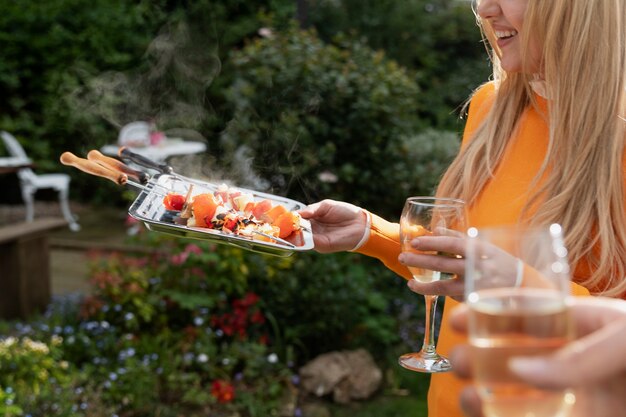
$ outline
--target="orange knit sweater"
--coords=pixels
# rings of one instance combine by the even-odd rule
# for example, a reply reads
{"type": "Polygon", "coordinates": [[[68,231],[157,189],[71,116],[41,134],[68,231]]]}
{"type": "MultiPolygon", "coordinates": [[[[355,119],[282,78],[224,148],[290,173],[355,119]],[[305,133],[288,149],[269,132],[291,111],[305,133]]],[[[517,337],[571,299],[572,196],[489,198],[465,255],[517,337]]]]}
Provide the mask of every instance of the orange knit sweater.
{"type": "MultiPolygon", "coordinates": [[[[547,147],[549,134],[546,122],[536,110],[530,106],[525,112],[519,125],[492,180],[490,180],[468,212],[468,224],[476,228],[517,223],[529,195],[529,190],[534,176],[541,166],[547,147]]],[[[398,224],[389,222],[373,214],[370,238],[357,252],[380,259],[386,266],[407,279],[411,278],[409,271],[397,259],[400,252],[398,224]]],[[[429,417],[464,417],[458,405],[460,390],[468,383],[459,379],[452,373],[432,374],[428,398],[429,417]]],[[[493,100],[493,84],[488,84],[477,92],[471,102],[464,135],[464,142],[468,139],[486,115],[493,100]]],[[[446,299],[437,348],[438,352],[446,356],[455,345],[467,342],[465,337],[455,333],[449,327],[448,317],[450,312],[458,303],[451,299],[446,299]]],[[[588,290],[576,284],[572,284],[572,292],[577,295],[589,295],[588,290]]],[[[540,106],[546,111],[547,103],[542,97],[537,97],[540,106]]]]}

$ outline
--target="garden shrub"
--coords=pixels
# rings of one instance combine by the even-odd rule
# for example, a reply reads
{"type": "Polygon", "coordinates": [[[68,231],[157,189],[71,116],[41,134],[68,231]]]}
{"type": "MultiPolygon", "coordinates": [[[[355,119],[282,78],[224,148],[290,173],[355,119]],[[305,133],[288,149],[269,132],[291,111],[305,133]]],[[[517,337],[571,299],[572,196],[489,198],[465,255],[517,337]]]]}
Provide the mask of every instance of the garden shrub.
{"type": "MultiPolygon", "coordinates": [[[[160,250],[154,255],[130,256],[94,256],[92,281],[94,293],[77,303],[52,310],[37,325],[16,327],[17,335],[57,341],[56,357],[78,371],[71,384],[83,392],[98,392],[97,398],[118,416],[178,416],[231,415],[236,412],[243,416],[263,416],[275,414],[283,404],[282,397],[292,380],[294,360],[289,349],[275,350],[272,331],[265,316],[265,301],[249,289],[246,281],[250,274],[239,249],[158,237],[153,240],[160,250]]],[[[51,415],[44,412],[53,400],[44,396],[42,405],[31,407],[16,395],[11,401],[34,415],[51,415]]],[[[6,386],[14,390],[18,383],[5,376],[0,384],[6,395],[6,386]]],[[[86,410],[95,406],[88,400],[84,400],[86,410]]],[[[264,267],[272,268],[272,262],[262,263],[264,267]]],[[[15,372],[15,378],[21,380],[24,376],[15,372]]],[[[19,365],[25,373],[31,368],[19,365]]]]}
{"type": "MultiPolygon", "coordinates": [[[[285,22],[296,6],[289,0],[259,0],[253,3],[236,0],[203,0],[191,2],[179,0],[130,1],[126,0],[50,0],[45,2],[26,0],[18,2],[4,2],[0,19],[0,95],[0,129],[12,132],[21,142],[41,173],[65,171],[72,175],[72,199],[123,204],[123,199],[111,200],[118,195],[110,186],[98,186],[102,181],[61,166],[57,160],[63,151],[69,150],[82,155],[116,139],[119,128],[128,121],[160,116],[164,126],[198,130],[199,134],[209,137],[206,125],[221,124],[220,82],[211,85],[227,52],[258,31],[261,11],[285,22]],[[181,27],[190,27],[189,39],[176,38],[177,44],[165,42],[170,34],[173,40],[181,27]]],[[[3,201],[19,202],[20,198],[15,179],[6,175],[0,180],[3,190],[11,189],[11,194],[4,193],[3,201]]],[[[228,74],[218,77],[226,82],[228,74]]]]}
{"type": "MultiPolygon", "coordinates": [[[[29,416],[83,416],[85,409],[83,398],[91,394],[75,386],[79,377],[75,372],[73,366],[65,360],[62,346],[63,338],[58,335],[47,336],[41,339],[35,340],[28,336],[11,336],[0,338],[0,398],[0,415],[6,417],[29,416]]],[[[93,408],[103,409],[97,398],[93,398],[93,408]]]]}
{"type": "MultiPolygon", "coordinates": [[[[292,29],[253,41],[230,57],[235,77],[226,97],[234,109],[234,117],[220,137],[223,150],[220,160],[227,161],[231,173],[250,170],[261,177],[273,192],[308,202],[329,198],[348,200],[383,214],[397,216],[409,189],[414,194],[430,193],[432,189],[420,188],[418,175],[438,178],[450,155],[440,159],[410,140],[424,127],[417,116],[419,89],[408,72],[379,52],[375,52],[358,40],[327,45],[320,41],[315,32],[292,29]],[[423,151],[424,159],[432,159],[431,171],[422,170],[410,156],[423,151]],[[415,148],[409,156],[406,148],[415,148]]],[[[454,143],[446,141],[453,151],[456,147],[454,143]]],[[[237,181],[245,184],[246,177],[237,181]]]]}
{"type": "Polygon", "coordinates": [[[32,415],[77,416],[223,416],[236,414],[242,417],[276,415],[286,408],[297,409],[298,371],[300,365],[322,352],[354,348],[367,348],[385,365],[388,357],[402,345],[400,324],[394,319],[406,303],[416,304],[414,295],[406,290],[403,280],[381,266],[372,274],[375,261],[354,254],[328,255],[301,253],[285,258],[263,255],[228,246],[170,237],[156,233],[138,233],[134,242],[155,251],[149,254],[92,254],[92,291],[89,296],[54,303],[44,317],[28,324],[20,323],[5,333],[12,334],[2,342],[16,347],[19,339],[26,346],[34,347],[22,361],[5,355],[0,342],[0,365],[3,370],[19,366],[19,371],[0,375],[0,395],[5,397],[5,405],[32,415]],[[39,394],[29,396],[17,395],[26,391],[39,394]],[[28,340],[44,341],[38,345],[28,340]]]}
{"type": "Polygon", "coordinates": [[[481,42],[481,36],[469,1],[449,0],[402,0],[344,0],[338,1],[322,0],[309,3],[309,24],[316,28],[324,41],[330,41],[339,34],[365,39],[368,45],[375,50],[384,50],[386,54],[404,67],[412,69],[412,74],[421,91],[417,99],[419,117],[424,120],[433,128],[457,131],[460,127],[457,115],[461,104],[466,101],[471,91],[487,79],[491,73],[485,49],[481,42]]]}
{"type": "Polygon", "coordinates": [[[380,265],[378,261],[354,254],[325,255],[312,253],[296,255],[290,269],[280,269],[275,276],[250,280],[250,284],[264,299],[269,300],[267,310],[277,322],[283,344],[292,345],[300,355],[300,360],[310,360],[318,354],[334,350],[352,349],[363,347],[380,358],[392,347],[399,343],[398,323],[393,310],[393,300],[402,299],[406,291],[403,280],[380,265]]]}

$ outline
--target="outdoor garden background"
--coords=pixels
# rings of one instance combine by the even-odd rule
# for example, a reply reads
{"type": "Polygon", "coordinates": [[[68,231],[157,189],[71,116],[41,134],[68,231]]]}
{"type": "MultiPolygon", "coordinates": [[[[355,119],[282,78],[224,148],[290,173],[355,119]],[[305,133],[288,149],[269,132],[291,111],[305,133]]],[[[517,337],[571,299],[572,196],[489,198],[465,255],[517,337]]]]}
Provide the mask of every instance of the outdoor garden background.
{"type": "MultiPolygon", "coordinates": [[[[64,0],[0,0],[0,129],[14,133],[35,162],[37,172],[66,172],[72,176],[71,199],[92,213],[104,207],[125,211],[135,193],[60,165],[57,158],[66,149],[80,155],[114,141],[121,126],[135,120],[153,120],[167,134],[207,142],[207,154],[171,161],[179,173],[282,195],[308,204],[327,197],[352,202],[390,219],[398,218],[405,196],[431,193],[443,169],[458,149],[463,123],[462,106],[473,89],[488,78],[489,66],[468,0],[200,0],[196,1],[64,0]]],[[[46,313],[25,321],[0,323],[0,416],[186,416],[370,416],[424,416],[428,376],[406,371],[395,363],[398,355],[422,345],[423,299],[407,290],[405,282],[372,259],[349,253],[327,255],[300,253],[284,259],[196,241],[172,238],[142,230],[127,242],[143,250],[131,252],[89,252],[91,292],[86,295],[56,297],[46,313]],[[299,367],[323,353],[354,349],[367,349],[383,372],[383,386],[367,401],[336,406],[329,396],[318,398],[302,395],[299,367]]],[[[21,205],[16,177],[0,176],[1,204],[21,205]]]]}

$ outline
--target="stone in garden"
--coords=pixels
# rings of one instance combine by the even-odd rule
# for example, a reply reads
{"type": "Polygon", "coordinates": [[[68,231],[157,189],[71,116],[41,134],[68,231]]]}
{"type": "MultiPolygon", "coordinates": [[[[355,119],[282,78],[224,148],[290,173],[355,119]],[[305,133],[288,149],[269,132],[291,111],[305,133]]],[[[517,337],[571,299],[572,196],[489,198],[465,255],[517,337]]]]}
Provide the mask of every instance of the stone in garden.
{"type": "Polygon", "coordinates": [[[318,356],[300,369],[300,374],[302,389],[306,392],[316,396],[321,397],[332,393],[334,402],[347,403],[353,400],[360,400],[369,398],[380,386],[382,382],[382,371],[376,365],[370,354],[362,349],[352,351],[332,352],[318,356]]]}

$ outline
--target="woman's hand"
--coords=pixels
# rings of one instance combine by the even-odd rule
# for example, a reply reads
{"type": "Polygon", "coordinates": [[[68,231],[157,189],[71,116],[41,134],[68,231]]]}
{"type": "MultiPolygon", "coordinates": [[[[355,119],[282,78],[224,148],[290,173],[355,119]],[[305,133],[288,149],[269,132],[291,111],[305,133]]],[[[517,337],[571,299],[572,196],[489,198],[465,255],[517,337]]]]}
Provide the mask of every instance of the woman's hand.
{"type": "MultiPolygon", "coordinates": [[[[464,299],[465,282],[464,278],[466,263],[467,239],[464,234],[449,230],[442,230],[440,235],[427,235],[416,238],[411,241],[411,246],[416,250],[425,253],[404,252],[399,257],[399,261],[405,265],[443,272],[455,275],[455,279],[440,280],[430,283],[421,283],[414,280],[409,281],[408,285],[411,290],[420,294],[449,296],[460,301],[464,299]]],[[[474,250],[476,266],[480,266],[482,273],[490,275],[492,281],[497,278],[504,285],[519,285],[524,275],[524,265],[521,260],[494,245],[484,242],[475,242],[474,250]]],[[[535,274],[533,279],[536,285],[540,278],[540,274],[535,274]]]]}
{"type": "Polygon", "coordinates": [[[410,245],[415,249],[423,253],[405,252],[399,255],[399,261],[405,265],[453,274],[457,277],[453,279],[436,281],[431,283],[422,283],[415,280],[409,280],[408,285],[411,290],[422,295],[443,295],[462,300],[464,293],[464,282],[463,277],[465,270],[465,237],[455,232],[447,235],[421,236],[412,240],[410,245]],[[451,255],[429,254],[429,252],[449,254],[451,255]]]}
{"type": "Polygon", "coordinates": [[[311,205],[303,209],[299,210],[299,214],[305,219],[309,220],[312,228],[315,250],[322,253],[327,253],[351,250],[358,244],[366,231],[367,215],[361,208],[348,203],[331,200],[325,200],[311,205]]]}
{"type": "MultiPolygon", "coordinates": [[[[557,389],[574,388],[577,397],[572,416],[612,417],[626,415],[626,354],[626,301],[599,297],[574,297],[571,309],[578,340],[568,344],[551,355],[520,358],[514,358],[509,363],[510,369],[521,378],[531,384],[544,389],[557,389]]],[[[455,373],[462,377],[471,377],[469,345],[458,346],[452,353],[451,360],[455,373]]],[[[467,416],[482,417],[480,399],[475,389],[471,386],[461,394],[461,405],[467,416]]],[[[467,307],[463,305],[455,309],[451,318],[451,323],[454,329],[460,332],[467,332],[467,307]]]]}

